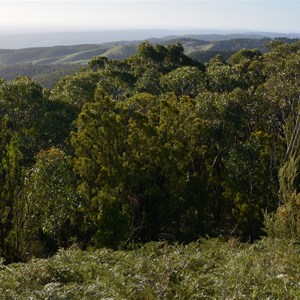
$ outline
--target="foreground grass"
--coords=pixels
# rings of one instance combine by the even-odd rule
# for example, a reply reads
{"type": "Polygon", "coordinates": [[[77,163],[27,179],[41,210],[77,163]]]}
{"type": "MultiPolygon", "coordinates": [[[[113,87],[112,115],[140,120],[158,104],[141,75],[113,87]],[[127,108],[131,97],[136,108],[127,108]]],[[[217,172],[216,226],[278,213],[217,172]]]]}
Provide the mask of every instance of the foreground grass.
{"type": "Polygon", "coordinates": [[[216,239],[209,239],[190,244],[186,246],[179,245],[169,246],[163,243],[150,243],[135,251],[113,251],[105,249],[93,251],[82,251],[76,248],[60,251],[50,259],[35,259],[25,264],[0,265],[0,299],[134,299],[300,299],[300,246],[289,241],[266,239],[252,245],[242,244],[234,240],[226,242],[216,239]]]}

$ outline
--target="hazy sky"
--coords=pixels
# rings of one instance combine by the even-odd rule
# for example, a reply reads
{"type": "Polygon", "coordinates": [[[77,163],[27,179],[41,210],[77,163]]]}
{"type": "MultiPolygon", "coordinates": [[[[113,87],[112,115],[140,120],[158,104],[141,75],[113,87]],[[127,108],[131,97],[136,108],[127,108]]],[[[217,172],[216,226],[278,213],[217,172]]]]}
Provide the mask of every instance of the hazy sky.
{"type": "Polygon", "coordinates": [[[3,33],[35,31],[35,32],[52,31],[75,31],[121,29],[200,29],[249,30],[288,32],[300,33],[300,0],[296,1],[244,0],[228,1],[224,0],[214,1],[216,0],[206,1],[201,0],[195,1],[184,0],[178,1],[146,1],[142,0],[138,1],[103,1],[99,0],[89,1],[61,1],[55,0],[49,1],[45,0],[35,1],[0,1],[0,32],[3,33]]]}

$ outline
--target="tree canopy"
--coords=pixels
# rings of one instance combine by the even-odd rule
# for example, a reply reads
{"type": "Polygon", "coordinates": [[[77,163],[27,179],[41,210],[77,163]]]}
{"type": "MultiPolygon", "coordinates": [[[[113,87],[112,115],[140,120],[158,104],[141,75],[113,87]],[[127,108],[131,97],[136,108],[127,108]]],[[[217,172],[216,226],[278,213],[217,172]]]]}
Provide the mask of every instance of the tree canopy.
{"type": "Polygon", "coordinates": [[[271,43],[267,53],[245,49],[238,51],[226,60],[218,54],[205,65],[186,56],[182,45],[178,43],[167,46],[143,43],[139,46],[136,54],[126,59],[114,60],[98,56],[74,75],[61,78],[51,90],[45,89],[30,78],[20,77],[10,82],[0,80],[0,114],[1,118],[0,139],[0,254],[8,261],[26,260],[32,256],[51,254],[60,247],[66,247],[75,242],[83,248],[94,247],[128,248],[140,243],[156,240],[187,242],[205,235],[233,235],[245,241],[253,241],[263,234],[265,211],[274,212],[274,219],[268,219],[269,227],[279,221],[278,214],[284,210],[290,214],[298,212],[298,205],[292,205],[287,199],[298,203],[299,183],[299,80],[300,76],[299,62],[300,44],[271,43]]]}

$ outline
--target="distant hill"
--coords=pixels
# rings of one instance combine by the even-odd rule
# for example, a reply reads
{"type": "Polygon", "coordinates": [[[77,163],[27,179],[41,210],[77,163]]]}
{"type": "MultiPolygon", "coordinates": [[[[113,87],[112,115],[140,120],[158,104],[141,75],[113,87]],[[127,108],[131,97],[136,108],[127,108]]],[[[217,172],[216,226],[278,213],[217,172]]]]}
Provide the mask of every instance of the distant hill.
{"type": "Polygon", "coordinates": [[[0,67],[0,77],[4,78],[7,80],[12,80],[19,76],[27,76],[39,82],[43,86],[47,88],[52,88],[59,79],[65,76],[75,74],[82,66],[78,64],[53,65],[25,64],[19,65],[12,65],[4,66],[0,67]]]}
{"type": "MultiPolygon", "coordinates": [[[[96,45],[98,44],[92,44],[65,46],[40,47],[19,49],[6,49],[0,50],[0,66],[3,66],[19,64],[48,64],[52,65],[59,64],[86,64],[93,56],[102,55],[112,59],[123,59],[135,54],[138,46],[143,40],[126,42],[122,41],[96,45]]],[[[160,43],[165,45],[177,42],[181,43],[184,46],[186,54],[195,57],[195,53],[212,51],[212,53],[219,52],[234,52],[244,48],[256,48],[263,52],[266,51],[265,44],[272,39],[268,38],[250,39],[244,38],[226,40],[200,40],[194,37],[184,37],[178,37],[155,39],[149,39],[150,42],[155,43],[160,43]]]]}
{"type": "Polygon", "coordinates": [[[102,54],[102,55],[112,59],[119,59],[126,58],[135,54],[137,50],[137,45],[118,45],[109,49],[109,50],[102,54]]]}
{"type": "Polygon", "coordinates": [[[110,43],[117,41],[136,41],[155,38],[168,40],[184,36],[199,40],[216,41],[244,38],[254,39],[267,37],[268,38],[274,38],[279,36],[289,38],[300,38],[300,34],[294,34],[262,32],[233,31],[225,30],[184,30],[148,29],[141,30],[119,30],[101,31],[79,32],[64,32],[44,33],[16,34],[0,35],[0,48],[5,49],[14,49],[38,47],[45,47],[63,45],[96,44],[110,43]]]}
{"type": "MultiPolygon", "coordinates": [[[[239,38],[227,40],[219,40],[215,41],[209,40],[199,40],[195,38],[187,37],[180,37],[178,38],[174,38],[167,40],[162,41],[162,44],[167,44],[179,42],[184,46],[186,54],[195,58],[197,53],[204,53],[210,57],[212,56],[210,54],[216,55],[215,54],[222,53],[226,55],[228,53],[233,53],[240,50],[244,48],[251,49],[257,49],[263,52],[267,51],[266,44],[272,40],[269,38],[259,38],[255,39],[243,38],[239,38]]],[[[205,63],[209,59],[198,59],[205,63]]]]}
{"type": "Polygon", "coordinates": [[[103,54],[111,48],[110,46],[94,45],[75,45],[73,46],[65,46],[43,47],[30,48],[11,50],[0,50],[0,65],[21,64],[31,63],[34,64],[50,64],[73,63],[77,63],[83,60],[85,61],[89,59],[94,56],[103,54]]]}
{"type": "MultiPolygon", "coordinates": [[[[35,47],[20,49],[0,49],[0,77],[10,80],[20,75],[32,77],[46,87],[52,87],[58,79],[69,74],[73,74],[80,68],[86,65],[91,58],[100,55],[105,56],[111,59],[123,59],[135,54],[139,44],[144,40],[123,41],[125,40],[98,44],[87,44],[40,47],[35,47]]],[[[159,38],[149,38],[148,40],[154,44],[159,43],[165,45],[179,42],[184,46],[185,54],[196,60],[206,63],[210,59],[220,53],[225,60],[229,58],[233,53],[243,48],[252,49],[257,49],[263,52],[267,51],[266,47],[266,43],[272,40],[271,37],[267,37],[261,34],[232,34],[226,35],[216,34],[202,35],[191,34],[181,36],[171,35],[159,38]]],[[[280,38],[285,42],[292,42],[296,40],[287,37],[280,38]]]]}

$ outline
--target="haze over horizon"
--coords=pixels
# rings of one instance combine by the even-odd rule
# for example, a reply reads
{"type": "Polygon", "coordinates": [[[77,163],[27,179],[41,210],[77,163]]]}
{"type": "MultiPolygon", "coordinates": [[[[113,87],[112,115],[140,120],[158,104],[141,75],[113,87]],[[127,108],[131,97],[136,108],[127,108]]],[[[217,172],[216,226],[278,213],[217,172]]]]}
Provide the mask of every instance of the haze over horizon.
{"type": "Polygon", "coordinates": [[[142,1],[104,1],[100,0],[88,1],[73,1],[69,0],[61,1],[54,0],[24,1],[0,1],[0,35],[15,34],[61,32],[125,30],[152,29],[177,30],[189,31],[194,30],[215,32],[228,31],[254,31],[292,33],[300,33],[300,19],[298,15],[300,8],[300,1],[274,1],[266,0],[262,1],[254,0],[250,1],[242,0],[229,1],[225,0],[220,1],[188,1],[142,1]]]}

